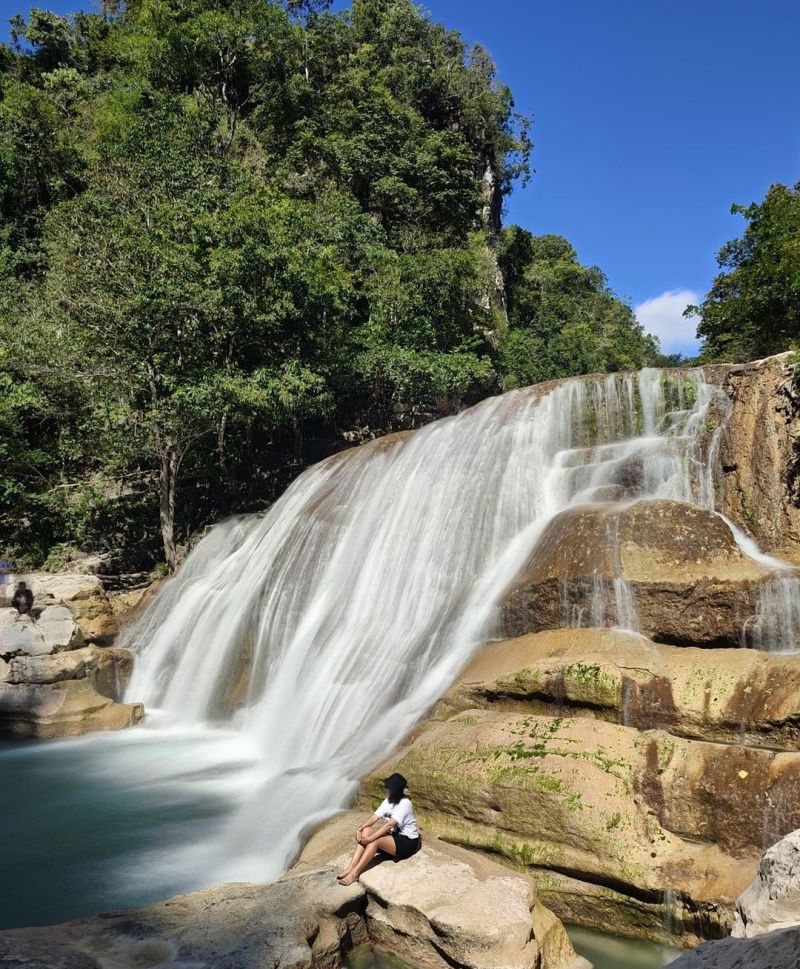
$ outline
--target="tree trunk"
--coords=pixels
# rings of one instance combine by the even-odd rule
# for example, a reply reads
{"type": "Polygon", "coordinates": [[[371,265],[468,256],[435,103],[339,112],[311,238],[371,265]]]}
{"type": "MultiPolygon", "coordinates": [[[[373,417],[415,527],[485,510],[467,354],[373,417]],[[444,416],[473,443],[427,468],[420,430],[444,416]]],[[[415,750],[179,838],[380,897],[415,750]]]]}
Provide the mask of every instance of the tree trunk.
{"type": "Polygon", "coordinates": [[[162,452],[160,459],[159,483],[160,523],[166,564],[172,572],[177,568],[177,552],[174,535],[176,492],[178,461],[178,454],[173,448],[162,452]]]}

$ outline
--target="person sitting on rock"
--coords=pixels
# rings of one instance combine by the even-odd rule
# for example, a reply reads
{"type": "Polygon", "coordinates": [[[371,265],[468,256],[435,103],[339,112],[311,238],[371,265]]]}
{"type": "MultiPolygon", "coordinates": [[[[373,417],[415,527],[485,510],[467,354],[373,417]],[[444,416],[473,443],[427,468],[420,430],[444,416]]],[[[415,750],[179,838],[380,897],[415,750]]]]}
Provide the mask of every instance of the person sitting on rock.
{"type": "Polygon", "coordinates": [[[394,773],[383,781],[386,797],[370,818],[356,830],[357,845],[348,868],[338,874],[337,878],[342,886],[349,886],[357,879],[379,852],[397,862],[413,856],[421,848],[421,840],[411,801],[405,793],[407,781],[400,773],[394,773]]]}
{"type": "Polygon", "coordinates": [[[33,596],[32,592],[24,581],[20,581],[18,584],[12,600],[12,606],[17,609],[20,616],[31,616],[33,604],[33,596]]]}

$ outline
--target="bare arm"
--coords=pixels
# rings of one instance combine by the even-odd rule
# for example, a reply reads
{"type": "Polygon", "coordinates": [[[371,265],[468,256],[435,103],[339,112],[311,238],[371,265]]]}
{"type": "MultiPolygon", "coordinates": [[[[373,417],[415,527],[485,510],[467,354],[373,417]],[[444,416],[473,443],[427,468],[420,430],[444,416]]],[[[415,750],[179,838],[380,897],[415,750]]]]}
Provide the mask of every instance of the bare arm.
{"type": "Polygon", "coordinates": [[[375,823],[381,819],[375,814],[374,814],[356,829],[358,835],[364,828],[372,826],[375,823]]]}
{"type": "Polygon", "coordinates": [[[376,841],[383,837],[392,831],[398,822],[391,818],[368,838],[362,840],[362,844],[368,844],[376,841]]]}

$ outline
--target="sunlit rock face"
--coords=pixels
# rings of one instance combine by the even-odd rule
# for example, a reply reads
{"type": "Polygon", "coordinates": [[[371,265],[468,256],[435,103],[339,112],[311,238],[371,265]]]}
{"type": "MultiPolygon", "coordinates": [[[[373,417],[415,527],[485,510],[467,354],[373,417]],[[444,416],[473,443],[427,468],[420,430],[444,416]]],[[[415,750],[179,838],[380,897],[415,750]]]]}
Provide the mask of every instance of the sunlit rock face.
{"type": "Polygon", "coordinates": [[[118,702],[130,676],[133,658],[128,650],[85,644],[83,630],[66,604],[58,603],[35,608],[33,617],[20,616],[14,608],[0,609],[0,735],[46,739],[78,735],[94,731],[124,729],[142,721],[144,714],[142,704],[118,702]]]}
{"type": "Polygon", "coordinates": [[[508,637],[563,626],[600,626],[612,624],[637,630],[660,642],[716,646],[739,646],[745,624],[757,612],[762,582],[768,581],[769,571],[743,553],[725,522],[710,510],[689,503],[661,499],[626,505],[593,505],[574,508],[555,516],[536,545],[530,560],[502,601],[501,630],[508,637]]]}

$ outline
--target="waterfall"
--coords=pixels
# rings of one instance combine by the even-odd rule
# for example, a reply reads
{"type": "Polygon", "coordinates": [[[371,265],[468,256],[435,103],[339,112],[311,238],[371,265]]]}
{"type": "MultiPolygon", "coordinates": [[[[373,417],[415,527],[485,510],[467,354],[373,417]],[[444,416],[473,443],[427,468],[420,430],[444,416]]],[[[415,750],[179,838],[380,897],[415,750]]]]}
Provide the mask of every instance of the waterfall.
{"type": "MultiPolygon", "coordinates": [[[[213,528],[126,636],[126,643],[138,653],[128,695],[182,723],[223,723],[246,733],[263,754],[262,787],[257,797],[244,806],[221,851],[225,877],[259,879],[275,877],[289,863],[305,828],[346,805],[363,773],[395,747],[452,682],[474,649],[494,633],[498,601],[527,559],[540,533],[555,514],[580,504],[629,502],[644,498],[673,498],[713,506],[713,476],[707,459],[709,418],[721,395],[698,371],[666,372],[649,369],[636,374],[569,380],[544,393],[531,389],[506,393],[409,435],[397,435],[339,454],[304,472],[266,514],[234,519],[213,528]]],[[[635,625],[635,604],[623,578],[613,579],[617,616],[587,615],[593,623],[635,625]]]]}
{"type": "Polygon", "coordinates": [[[800,582],[796,576],[778,573],[762,585],[755,616],[742,633],[744,642],[760,650],[777,653],[796,653],[800,647],[800,582]]]}

